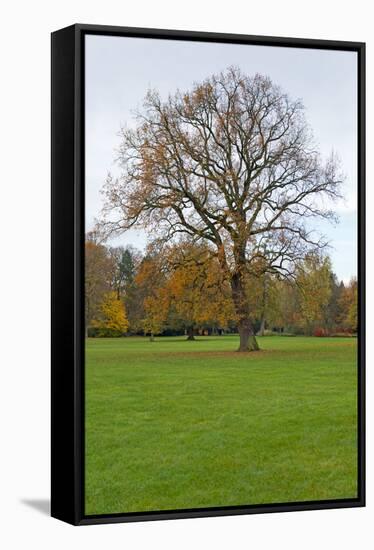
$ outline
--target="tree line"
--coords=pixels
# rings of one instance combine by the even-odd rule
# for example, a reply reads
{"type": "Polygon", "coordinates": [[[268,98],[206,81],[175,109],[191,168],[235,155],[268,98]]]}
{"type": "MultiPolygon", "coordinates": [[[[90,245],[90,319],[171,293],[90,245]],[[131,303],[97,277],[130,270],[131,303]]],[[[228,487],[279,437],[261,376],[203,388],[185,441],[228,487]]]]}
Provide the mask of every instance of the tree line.
{"type": "MultiPolygon", "coordinates": [[[[172,335],[185,334],[188,339],[193,340],[197,334],[221,334],[225,332],[238,332],[239,319],[233,298],[229,279],[212,249],[205,244],[197,244],[191,239],[161,247],[157,241],[147,247],[143,253],[131,246],[113,247],[100,243],[92,233],[87,235],[85,247],[85,315],[87,336],[103,336],[148,335],[152,341],[156,335],[172,335]]],[[[347,284],[339,280],[333,272],[329,256],[313,252],[297,262],[292,278],[286,279],[275,274],[263,272],[258,265],[259,274],[255,277],[253,270],[244,277],[244,293],[252,313],[254,332],[260,335],[276,333],[287,334],[300,334],[320,336],[356,334],[357,328],[357,282],[354,278],[347,284]]]]}

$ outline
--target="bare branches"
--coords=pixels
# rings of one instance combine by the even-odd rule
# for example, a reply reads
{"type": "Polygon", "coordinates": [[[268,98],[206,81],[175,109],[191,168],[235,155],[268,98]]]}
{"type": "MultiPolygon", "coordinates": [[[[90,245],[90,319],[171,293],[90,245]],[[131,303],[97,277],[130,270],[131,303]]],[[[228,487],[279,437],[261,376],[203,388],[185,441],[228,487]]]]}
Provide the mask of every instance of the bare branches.
{"type": "Polygon", "coordinates": [[[100,229],[107,235],[123,232],[134,226],[141,226],[167,240],[177,240],[183,236],[208,242],[227,271],[234,273],[243,268],[250,269],[261,260],[262,270],[283,274],[292,273],[292,264],[312,250],[320,250],[327,244],[306,230],[305,221],[313,217],[334,220],[331,204],[339,198],[342,178],[338,173],[339,164],[334,154],[324,165],[313,142],[312,133],[305,119],[301,102],[292,100],[266,77],[259,75],[248,77],[233,67],[196,85],[189,92],[178,92],[163,102],[156,91],[148,91],[141,111],[136,116],[138,126],[134,129],[122,129],[118,160],[122,170],[121,177],[115,180],[109,175],[104,187],[105,203],[100,229]]]}

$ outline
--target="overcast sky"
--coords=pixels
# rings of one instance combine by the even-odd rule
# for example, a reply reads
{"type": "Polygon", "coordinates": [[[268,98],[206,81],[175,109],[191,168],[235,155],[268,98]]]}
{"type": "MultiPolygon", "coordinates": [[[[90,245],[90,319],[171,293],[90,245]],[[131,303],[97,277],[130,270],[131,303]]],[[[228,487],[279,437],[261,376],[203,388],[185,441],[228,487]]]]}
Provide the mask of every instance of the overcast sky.
{"type": "MultiPolygon", "coordinates": [[[[328,156],[333,149],[341,158],[346,181],[343,191],[346,200],[335,206],[341,221],[336,227],[326,223],[319,224],[318,228],[327,236],[332,246],[330,253],[335,271],[340,279],[346,281],[357,274],[357,246],[356,242],[357,204],[357,95],[356,91],[357,71],[357,54],[353,52],[301,49],[297,48],[210,43],[87,35],[86,43],[86,229],[91,230],[94,218],[99,216],[102,203],[100,191],[109,170],[114,175],[120,173],[114,161],[115,151],[119,144],[118,132],[122,124],[133,125],[133,110],[141,106],[143,97],[149,88],[156,88],[164,98],[177,89],[188,90],[194,82],[199,81],[232,65],[239,66],[242,71],[249,75],[260,73],[268,76],[294,99],[301,98],[305,106],[307,118],[313,129],[316,140],[324,157],[328,156]]],[[[131,244],[142,250],[146,243],[146,233],[132,230],[115,240],[115,244],[131,244]]]]}

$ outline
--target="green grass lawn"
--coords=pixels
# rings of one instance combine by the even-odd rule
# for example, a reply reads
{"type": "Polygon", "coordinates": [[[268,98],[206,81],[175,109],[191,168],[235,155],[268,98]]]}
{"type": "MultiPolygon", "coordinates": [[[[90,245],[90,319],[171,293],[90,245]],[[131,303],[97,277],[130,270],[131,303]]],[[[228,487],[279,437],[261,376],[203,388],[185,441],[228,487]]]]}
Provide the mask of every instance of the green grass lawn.
{"type": "Polygon", "coordinates": [[[90,514],[131,512],[329,499],[352,498],[357,497],[357,462],[356,395],[357,387],[356,338],[265,337],[259,340],[262,351],[250,354],[237,354],[238,336],[200,337],[196,342],[187,342],[182,338],[160,338],[151,344],[146,338],[88,339],[86,346],[86,448],[85,513],[90,514]]]}

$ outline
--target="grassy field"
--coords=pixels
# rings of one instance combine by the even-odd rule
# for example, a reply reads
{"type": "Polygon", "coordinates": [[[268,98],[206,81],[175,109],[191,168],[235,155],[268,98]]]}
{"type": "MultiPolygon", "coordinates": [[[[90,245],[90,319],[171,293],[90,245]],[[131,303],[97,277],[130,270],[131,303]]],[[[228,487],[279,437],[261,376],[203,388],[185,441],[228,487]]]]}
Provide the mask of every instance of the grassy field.
{"type": "Polygon", "coordinates": [[[346,338],[269,337],[260,339],[261,353],[237,354],[238,336],[201,337],[196,342],[187,342],[182,338],[160,338],[153,343],[144,338],[88,339],[86,346],[86,514],[94,514],[299,501],[356,497],[356,450],[356,340],[346,338]]]}

